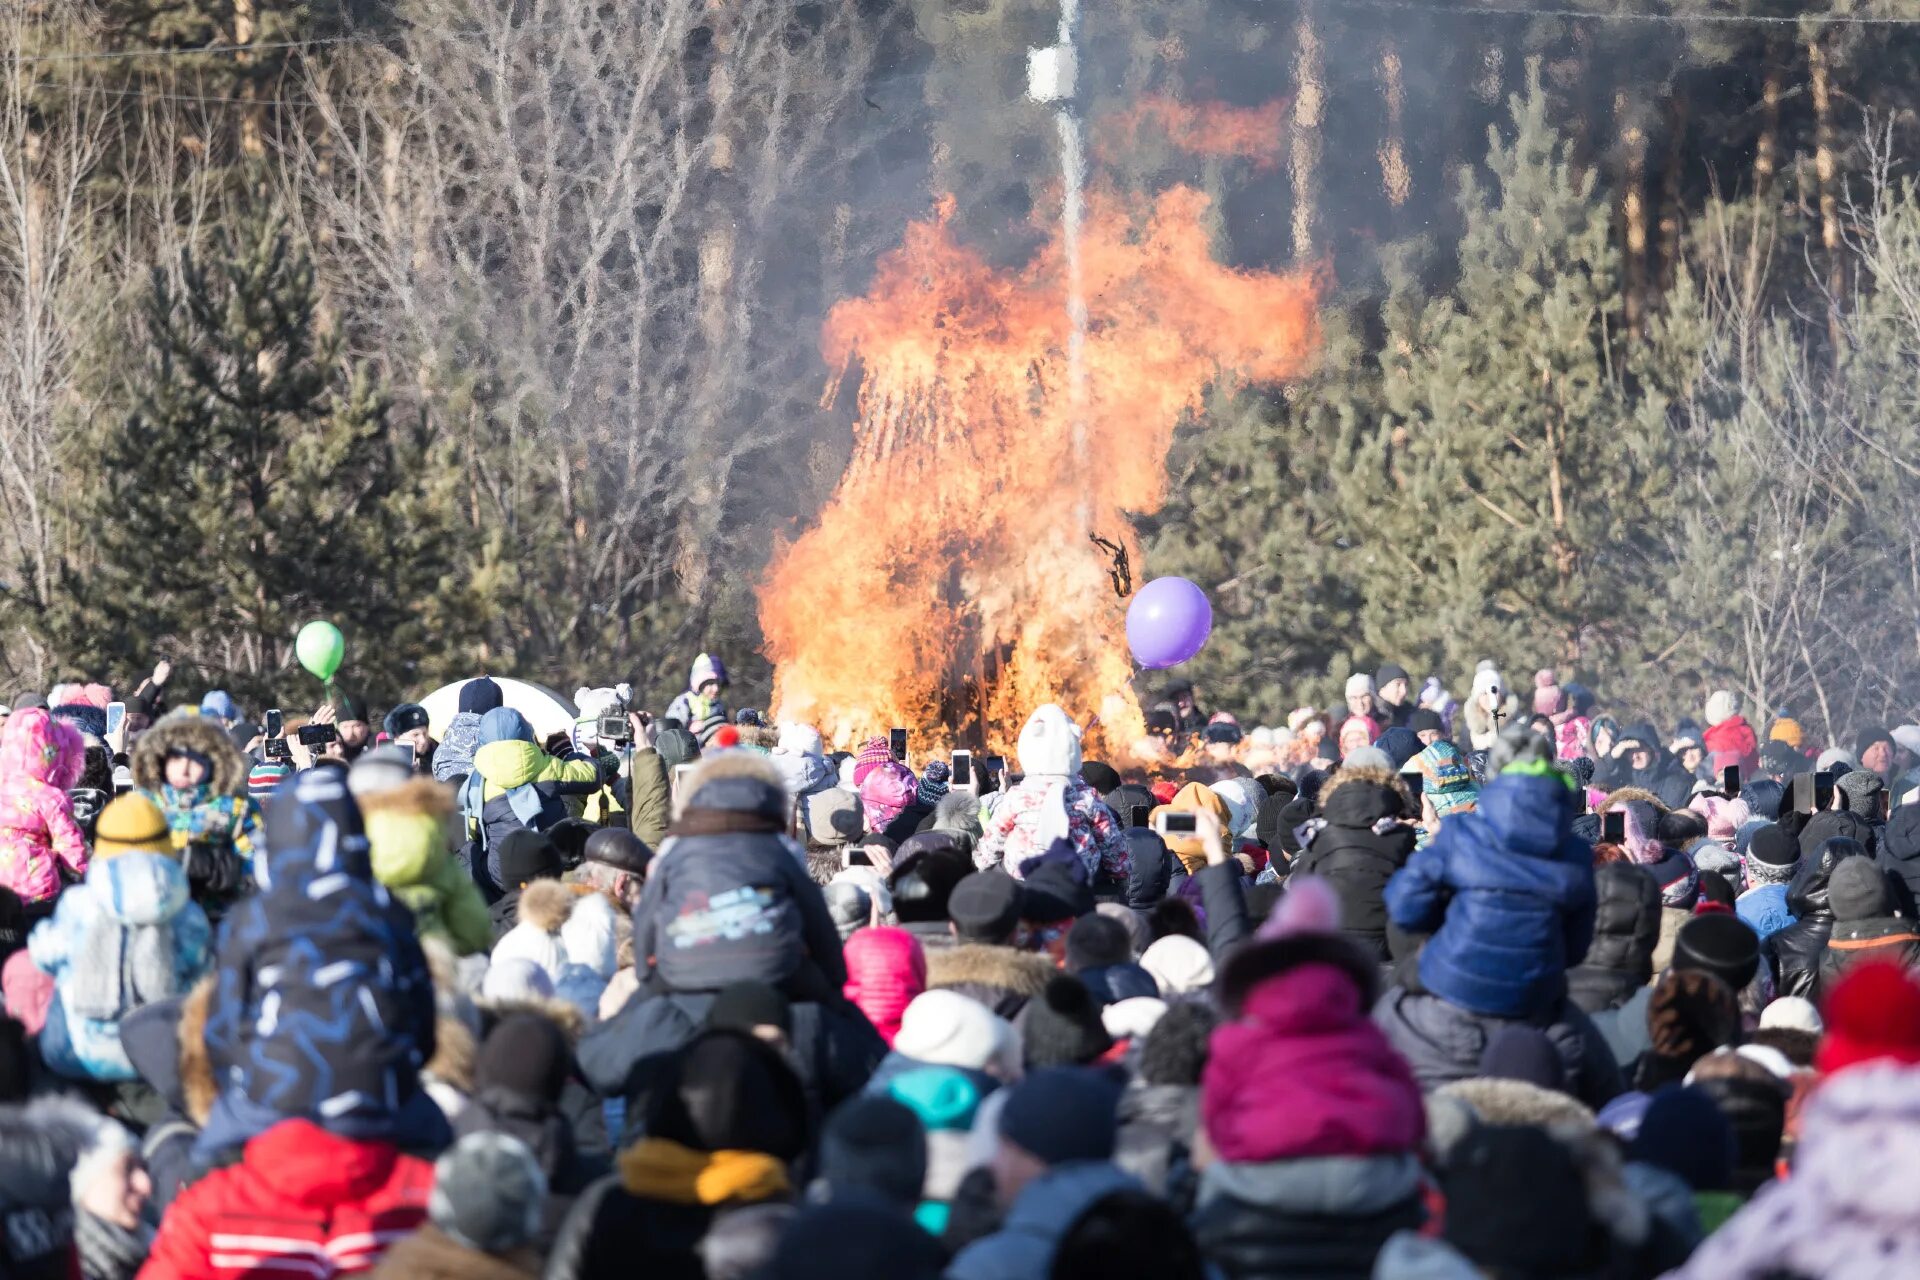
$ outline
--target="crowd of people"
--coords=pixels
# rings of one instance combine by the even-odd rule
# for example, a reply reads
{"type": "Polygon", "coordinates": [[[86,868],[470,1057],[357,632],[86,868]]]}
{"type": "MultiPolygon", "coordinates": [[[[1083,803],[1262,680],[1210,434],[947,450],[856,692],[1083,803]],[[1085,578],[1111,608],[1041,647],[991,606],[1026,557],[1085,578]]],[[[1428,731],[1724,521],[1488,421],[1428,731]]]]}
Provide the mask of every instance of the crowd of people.
{"type": "Polygon", "coordinates": [[[579,690],[573,727],[541,738],[493,678],[465,681],[444,724],[412,702],[382,715],[342,692],[298,724],[215,691],[177,706],[165,663],[130,693],[74,682],[0,709],[0,1280],[279,1277],[1083,1280],[1860,1277],[1920,1275],[1920,1220],[1903,1183],[1920,1165],[1920,724],[1823,745],[1790,717],[1756,729],[1727,690],[1667,731],[1610,717],[1595,692],[1539,672],[1524,702],[1484,663],[1459,700],[1393,666],[1349,679],[1343,705],[1248,729],[1179,682],[1146,697],[1145,733],[1116,764],[1085,759],[1085,727],[1056,705],[1035,708],[1005,761],[878,736],[831,751],[815,728],[729,707],[724,663],[701,654],[684,693],[655,717],[619,686],[579,690]]]}

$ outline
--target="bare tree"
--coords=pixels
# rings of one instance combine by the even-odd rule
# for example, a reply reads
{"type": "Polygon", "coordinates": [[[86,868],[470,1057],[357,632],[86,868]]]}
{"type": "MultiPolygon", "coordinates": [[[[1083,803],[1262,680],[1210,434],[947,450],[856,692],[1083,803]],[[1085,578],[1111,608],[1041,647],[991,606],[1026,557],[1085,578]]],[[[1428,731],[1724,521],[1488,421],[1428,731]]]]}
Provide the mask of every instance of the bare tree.
{"type": "Polygon", "coordinates": [[[351,338],[424,401],[465,416],[474,523],[518,542],[543,527],[557,538],[522,622],[528,646],[545,656],[631,640],[639,613],[680,593],[705,600],[733,529],[765,531],[766,501],[802,469],[808,429],[826,372],[818,364],[819,279],[846,241],[835,176],[850,162],[848,105],[857,106],[881,36],[854,0],[812,5],[653,0],[612,7],[546,0],[506,7],[465,0],[411,0],[396,45],[341,58],[309,81],[317,125],[291,158],[286,178],[304,203],[330,298],[359,327],[351,338]]]}

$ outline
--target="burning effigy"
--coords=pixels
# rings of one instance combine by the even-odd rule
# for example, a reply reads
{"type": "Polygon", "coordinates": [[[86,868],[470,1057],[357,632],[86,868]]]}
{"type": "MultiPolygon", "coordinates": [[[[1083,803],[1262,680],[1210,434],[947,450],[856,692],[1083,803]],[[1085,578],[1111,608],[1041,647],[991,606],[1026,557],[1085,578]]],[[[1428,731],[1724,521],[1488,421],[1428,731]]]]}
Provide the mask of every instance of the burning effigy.
{"type": "Polygon", "coordinates": [[[830,743],[850,743],[894,726],[940,730],[939,738],[1005,748],[1036,704],[1055,701],[1089,729],[1090,738],[1123,748],[1141,734],[1113,552],[1092,541],[1095,534],[1140,562],[1131,517],[1160,508],[1174,430],[1216,383],[1281,382],[1302,372],[1315,350],[1316,279],[1311,272],[1240,271],[1216,262],[1209,247],[1204,194],[1176,186],[1139,209],[1097,192],[1090,197],[1078,242],[1087,308],[1081,393],[1069,395],[1069,320],[1061,302],[1065,252],[1058,234],[1020,270],[997,270],[951,234],[949,197],[881,260],[868,294],[836,305],[823,328],[823,356],[846,384],[858,373],[854,455],[813,527],[776,553],[759,592],[766,655],[776,666],[775,714],[816,725],[830,743]]]}

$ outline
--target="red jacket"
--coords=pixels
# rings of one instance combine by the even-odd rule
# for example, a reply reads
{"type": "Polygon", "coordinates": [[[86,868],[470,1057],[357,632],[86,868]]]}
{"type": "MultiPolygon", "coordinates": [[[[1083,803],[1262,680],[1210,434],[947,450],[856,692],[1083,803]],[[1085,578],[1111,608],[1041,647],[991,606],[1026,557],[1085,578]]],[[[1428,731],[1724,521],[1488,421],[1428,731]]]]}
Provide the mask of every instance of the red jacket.
{"type": "Polygon", "coordinates": [[[1754,731],[1742,716],[1737,715],[1708,728],[1703,735],[1704,745],[1710,757],[1711,766],[1716,773],[1729,765],[1739,765],[1743,779],[1749,778],[1757,771],[1759,746],[1754,731]]]}
{"type": "Polygon", "coordinates": [[[241,1163],[215,1171],[183,1191],[167,1211],[139,1280],[235,1280],[240,1277],[280,1280],[311,1277],[318,1280],[370,1271],[390,1244],[410,1234],[426,1221],[434,1166],[385,1144],[353,1141],[333,1135],[304,1119],[285,1120],[247,1143],[241,1163]]]}

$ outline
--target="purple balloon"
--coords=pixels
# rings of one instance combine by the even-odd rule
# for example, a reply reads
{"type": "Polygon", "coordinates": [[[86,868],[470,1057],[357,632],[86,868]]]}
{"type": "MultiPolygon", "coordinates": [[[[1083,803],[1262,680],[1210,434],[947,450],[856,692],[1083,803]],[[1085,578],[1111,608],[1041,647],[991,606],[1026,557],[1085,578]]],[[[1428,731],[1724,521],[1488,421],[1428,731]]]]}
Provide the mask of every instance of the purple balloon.
{"type": "Polygon", "coordinates": [[[1204,592],[1195,584],[1181,577],[1163,577],[1147,582],[1135,595],[1128,608],[1126,627],[1129,645],[1134,658],[1146,669],[1168,668],[1186,662],[1200,651],[1211,633],[1212,609],[1204,592]]]}

